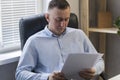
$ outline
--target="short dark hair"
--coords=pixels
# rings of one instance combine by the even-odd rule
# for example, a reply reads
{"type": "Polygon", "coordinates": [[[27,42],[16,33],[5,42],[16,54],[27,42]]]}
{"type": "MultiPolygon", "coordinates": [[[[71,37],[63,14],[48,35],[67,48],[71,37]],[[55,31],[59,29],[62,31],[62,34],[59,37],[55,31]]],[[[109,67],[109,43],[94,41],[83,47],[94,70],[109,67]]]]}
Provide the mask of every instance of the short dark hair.
{"type": "Polygon", "coordinates": [[[48,10],[53,9],[55,7],[59,9],[65,9],[71,6],[69,4],[66,0],[52,0],[49,2],[48,9],[48,10]]]}

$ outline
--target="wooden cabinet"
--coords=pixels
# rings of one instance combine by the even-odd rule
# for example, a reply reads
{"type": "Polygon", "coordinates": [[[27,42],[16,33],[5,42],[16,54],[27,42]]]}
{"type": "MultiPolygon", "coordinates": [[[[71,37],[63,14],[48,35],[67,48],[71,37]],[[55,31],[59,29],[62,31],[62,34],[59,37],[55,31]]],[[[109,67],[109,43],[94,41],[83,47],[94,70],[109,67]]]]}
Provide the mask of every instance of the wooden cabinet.
{"type": "MultiPolygon", "coordinates": [[[[90,6],[90,1],[93,1],[91,0],[80,0],[80,22],[81,24],[80,25],[82,30],[89,36],[90,31],[91,32],[95,32],[104,33],[116,34],[118,29],[114,27],[108,28],[99,28],[96,26],[97,27],[93,26],[90,26],[89,19],[90,21],[90,8],[89,10],[90,6]]],[[[98,7],[97,5],[98,9],[97,7],[99,13],[99,11],[106,11],[106,0],[92,0],[97,2],[94,3],[98,3],[98,7]]]]}
{"type": "MultiPolygon", "coordinates": [[[[91,8],[90,10],[91,6],[90,8],[91,4],[89,4],[94,2],[96,5],[97,2],[97,5],[96,7],[95,5],[94,8],[95,10],[96,8],[97,7],[97,12],[102,11],[104,11],[105,13],[106,9],[106,0],[84,0],[80,0],[80,21],[81,25],[80,25],[82,30],[89,36],[91,32],[92,34],[93,32],[96,33],[100,33],[99,36],[99,51],[102,53],[106,53],[106,33],[113,34],[117,34],[117,31],[118,29],[114,27],[108,28],[99,28],[94,26],[90,26],[90,17],[91,19],[90,15],[90,12],[91,8]],[[93,1],[97,1],[95,2],[93,1]],[[90,2],[91,1],[93,2],[90,2]]],[[[95,16],[97,14],[96,12],[95,16]]]]}

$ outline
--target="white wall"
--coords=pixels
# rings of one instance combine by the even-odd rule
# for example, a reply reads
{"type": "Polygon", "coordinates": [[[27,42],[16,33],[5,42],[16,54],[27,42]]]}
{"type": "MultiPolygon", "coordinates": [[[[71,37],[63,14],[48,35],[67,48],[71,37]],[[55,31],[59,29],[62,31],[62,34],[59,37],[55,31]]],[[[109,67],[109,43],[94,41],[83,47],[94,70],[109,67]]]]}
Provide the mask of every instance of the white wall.
{"type": "Polygon", "coordinates": [[[50,0],[43,0],[43,10],[41,11],[46,12],[47,12],[48,5],[50,0]]]}

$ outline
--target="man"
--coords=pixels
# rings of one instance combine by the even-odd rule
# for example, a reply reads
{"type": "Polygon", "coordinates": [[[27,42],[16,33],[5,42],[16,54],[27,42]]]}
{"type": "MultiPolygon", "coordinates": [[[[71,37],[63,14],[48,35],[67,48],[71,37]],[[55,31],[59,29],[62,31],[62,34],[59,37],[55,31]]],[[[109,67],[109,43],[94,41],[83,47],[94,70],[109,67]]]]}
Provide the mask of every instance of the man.
{"type": "MultiPolygon", "coordinates": [[[[87,37],[82,30],[78,29],[68,28],[67,26],[69,21],[70,15],[70,7],[69,3],[65,0],[51,0],[48,7],[48,13],[45,14],[45,16],[48,22],[48,25],[46,25],[45,29],[35,34],[28,39],[24,47],[23,52],[20,58],[20,60],[18,66],[16,70],[16,80],[66,80],[64,73],[60,72],[68,55],[71,53],[85,53],[83,52],[92,53],[90,52],[98,54],[97,53],[97,52],[93,46],[90,41],[87,37]]],[[[90,79],[94,78],[95,75],[99,75],[104,69],[104,63],[101,57],[92,68],[83,70],[78,73],[82,78],[86,79],[90,79]]]]}

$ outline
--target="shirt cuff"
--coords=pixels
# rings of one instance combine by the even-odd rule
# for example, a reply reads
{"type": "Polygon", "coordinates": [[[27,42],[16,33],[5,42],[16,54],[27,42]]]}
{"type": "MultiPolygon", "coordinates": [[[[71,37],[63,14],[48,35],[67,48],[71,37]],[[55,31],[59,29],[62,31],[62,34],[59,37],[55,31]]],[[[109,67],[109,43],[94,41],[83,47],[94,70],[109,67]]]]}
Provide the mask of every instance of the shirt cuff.
{"type": "Polygon", "coordinates": [[[43,73],[41,77],[43,79],[47,80],[50,74],[51,73],[43,73]]]}
{"type": "Polygon", "coordinates": [[[92,68],[94,68],[96,72],[95,71],[95,75],[97,75],[101,74],[104,70],[104,63],[99,63],[101,64],[97,64],[92,68]]]}
{"type": "Polygon", "coordinates": [[[50,74],[51,73],[41,73],[43,74],[38,74],[35,80],[47,80],[50,74]]]}
{"type": "Polygon", "coordinates": [[[41,74],[39,79],[35,79],[38,80],[47,80],[50,74],[51,73],[42,73],[42,76],[41,74]]]}

